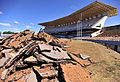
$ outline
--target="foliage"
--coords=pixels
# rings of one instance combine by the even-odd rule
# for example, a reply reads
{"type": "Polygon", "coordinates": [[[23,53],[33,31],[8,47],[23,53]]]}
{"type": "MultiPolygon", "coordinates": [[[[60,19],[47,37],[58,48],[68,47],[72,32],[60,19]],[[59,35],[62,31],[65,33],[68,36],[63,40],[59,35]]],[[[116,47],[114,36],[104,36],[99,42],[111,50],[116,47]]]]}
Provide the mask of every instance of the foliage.
{"type": "Polygon", "coordinates": [[[10,31],[7,31],[3,32],[3,34],[15,34],[15,33],[10,31]]]}

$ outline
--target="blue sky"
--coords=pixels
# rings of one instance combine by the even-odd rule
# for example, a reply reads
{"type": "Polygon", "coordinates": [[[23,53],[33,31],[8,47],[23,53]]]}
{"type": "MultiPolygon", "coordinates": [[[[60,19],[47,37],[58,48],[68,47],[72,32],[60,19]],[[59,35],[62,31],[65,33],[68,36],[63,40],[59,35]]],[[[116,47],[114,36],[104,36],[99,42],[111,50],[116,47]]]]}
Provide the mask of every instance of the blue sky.
{"type": "MultiPolygon", "coordinates": [[[[95,1],[97,0],[1,0],[0,1],[0,31],[6,31],[11,30],[9,31],[19,32],[24,30],[27,29],[34,30],[32,31],[38,32],[41,27],[44,27],[37,24],[40,23],[45,22],[57,19],[68,15],[82,8],[95,1]]],[[[105,26],[108,26],[120,24],[120,15],[116,15],[118,16],[114,16],[107,19],[105,23],[105,26]]],[[[118,8],[118,12],[119,14],[120,6],[120,0],[98,0],[99,1],[108,4],[117,8],[118,8]]]]}

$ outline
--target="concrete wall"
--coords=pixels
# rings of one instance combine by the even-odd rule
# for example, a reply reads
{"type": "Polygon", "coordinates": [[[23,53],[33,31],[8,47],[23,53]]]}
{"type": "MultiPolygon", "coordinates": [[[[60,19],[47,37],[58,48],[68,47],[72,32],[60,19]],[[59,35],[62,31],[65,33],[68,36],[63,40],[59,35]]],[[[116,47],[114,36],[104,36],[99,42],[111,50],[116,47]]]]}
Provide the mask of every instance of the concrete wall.
{"type": "Polygon", "coordinates": [[[109,44],[105,43],[99,43],[111,49],[120,53],[120,46],[118,45],[109,44]]]}
{"type": "Polygon", "coordinates": [[[120,46],[119,47],[118,45],[117,50],[120,54],[120,46]]]}

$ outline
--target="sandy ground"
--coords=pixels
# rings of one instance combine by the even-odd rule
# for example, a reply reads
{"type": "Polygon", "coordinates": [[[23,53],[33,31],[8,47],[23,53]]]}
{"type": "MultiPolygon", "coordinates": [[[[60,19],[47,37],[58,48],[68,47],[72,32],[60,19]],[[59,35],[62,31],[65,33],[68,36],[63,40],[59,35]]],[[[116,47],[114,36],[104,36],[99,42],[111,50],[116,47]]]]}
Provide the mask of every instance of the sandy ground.
{"type": "Polygon", "coordinates": [[[74,40],[71,41],[73,42],[69,42],[66,44],[72,48],[68,48],[66,49],[70,52],[77,53],[79,53],[91,56],[91,57],[97,61],[99,62],[95,64],[93,64],[91,65],[86,67],[88,70],[92,72],[92,73],[91,77],[93,82],[120,82],[120,77],[119,79],[120,75],[120,54],[112,50],[107,48],[104,46],[100,44],[95,43],[86,41],[74,40]]]}

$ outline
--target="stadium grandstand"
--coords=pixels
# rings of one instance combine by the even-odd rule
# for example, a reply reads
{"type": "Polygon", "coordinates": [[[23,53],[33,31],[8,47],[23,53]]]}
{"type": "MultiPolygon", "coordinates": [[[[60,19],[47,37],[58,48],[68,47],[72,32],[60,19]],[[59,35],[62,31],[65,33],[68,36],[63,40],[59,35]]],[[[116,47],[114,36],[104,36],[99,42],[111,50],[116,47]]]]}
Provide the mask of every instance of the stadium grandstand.
{"type": "Polygon", "coordinates": [[[120,25],[115,25],[113,26],[106,27],[102,29],[103,31],[104,32],[97,36],[98,37],[120,37],[120,25]]]}
{"type": "Polygon", "coordinates": [[[79,10],[67,16],[63,17],[62,18],[47,22],[41,23],[38,24],[46,27],[45,28],[44,30],[47,34],[48,33],[57,37],[67,37],[71,38],[72,37],[93,37],[98,35],[102,33],[102,28],[104,27],[104,23],[108,17],[114,16],[119,14],[118,13],[117,8],[111,6],[98,1],[96,1],[79,10]]]}

